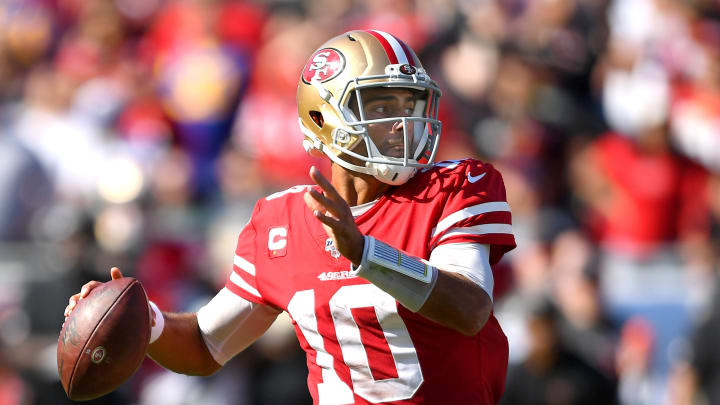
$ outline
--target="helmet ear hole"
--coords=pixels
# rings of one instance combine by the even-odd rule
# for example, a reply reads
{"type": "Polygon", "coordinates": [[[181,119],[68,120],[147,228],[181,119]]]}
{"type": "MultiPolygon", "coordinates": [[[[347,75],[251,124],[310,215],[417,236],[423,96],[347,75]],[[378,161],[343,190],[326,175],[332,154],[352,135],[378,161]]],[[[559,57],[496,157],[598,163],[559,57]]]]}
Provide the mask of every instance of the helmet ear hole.
{"type": "Polygon", "coordinates": [[[309,111],[309,114],[314,123],[320,128],[322,128],[324,124],[324,119],[322,115],[323,114],[318,111],[316,111],[312,110],[314,111],[309,111]]]}

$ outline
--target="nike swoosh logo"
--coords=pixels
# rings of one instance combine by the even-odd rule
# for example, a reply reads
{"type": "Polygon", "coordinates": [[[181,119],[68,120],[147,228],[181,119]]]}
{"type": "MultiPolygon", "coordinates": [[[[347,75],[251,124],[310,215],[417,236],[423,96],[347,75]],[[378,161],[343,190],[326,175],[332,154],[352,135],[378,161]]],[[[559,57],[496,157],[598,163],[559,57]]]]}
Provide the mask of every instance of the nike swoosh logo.
{"type": "Polygon", "coordinates": [[[474,183],[483,178],[487,173],[485,172],[480,175],[476,176],[472,176],[469,172],[467,175],[468,180],[470,183],[474,183]]]}

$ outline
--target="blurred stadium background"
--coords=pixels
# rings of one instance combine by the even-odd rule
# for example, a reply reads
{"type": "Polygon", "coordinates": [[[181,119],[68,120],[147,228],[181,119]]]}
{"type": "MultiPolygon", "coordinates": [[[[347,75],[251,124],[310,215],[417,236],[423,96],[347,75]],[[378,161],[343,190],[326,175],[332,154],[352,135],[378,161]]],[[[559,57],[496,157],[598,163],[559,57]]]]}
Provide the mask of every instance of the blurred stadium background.
{"type": "MultiPolygon", "coordinates": [[[[394,33],[412,45],[444,91],[441,110],[444,127],[440,159],[475,157],[494,163],[504,175],[519,247],[496,268],[496,312],[510,340],[511,360],[505,404],[720,404],[720,293],[718,279],[720,243],[720,1],[714,0],[254,0],[0,0],[0,405],[67,403],[56,372],[55,345],[68,297],[89,279],[105,280],[113,264],[143,281],[151,298],[166,310],[196,310],[222,286],[232,263],[235,240],[257,197],[307,181],[307,168],[316,162],[304,154],[296,121],[295,86],[306,57],[327,38],[351,28],[374,28],[394,33]]],[[[286,320],[211,378],[184,377],[166,372],[148,360],[128,383],[97,403],[140,404],[308,404],[305,361],[286,320]]]]}

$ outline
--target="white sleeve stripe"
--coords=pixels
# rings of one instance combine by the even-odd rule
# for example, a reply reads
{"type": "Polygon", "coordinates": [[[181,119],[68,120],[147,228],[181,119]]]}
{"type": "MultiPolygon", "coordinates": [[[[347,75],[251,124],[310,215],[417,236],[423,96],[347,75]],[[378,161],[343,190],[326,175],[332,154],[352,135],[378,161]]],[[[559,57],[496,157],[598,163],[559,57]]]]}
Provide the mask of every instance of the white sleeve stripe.
{"type": "Polygon", "coordinates": [[[236,273],[232,272],[230,276],[230,281],[236,286],[260,298],[261,296],[258,290],[257,290],[251,286],[236,273]]]}
{"type": "Polygon", "coordinates": [[[234,259],[234,263],[237,267],[254,276],[256,271],[255,270],[255,266],[251,263],[242,257],[237,255],[235,255],[234,259]]]}
{"type": "Polygon", "coordinates": [[[465,235],[474,235],[497,234],[508,234],[513,235],[512,226],[508,224],[483,224],[470,227],[456,228],[452,228],[443,235],[440,239],[441,241],[452,236],[465,235]]]}
{"type": "Polygon", "coordinates": [[[461,221],[469,218],[475,216],[491,212],[510,212],[510,208],[508,203],[503,201],[498,201],[494,202],[488,202],[464,208],[449,215],[439,222],[434,231],[432,236],[434,237],[461,221]]]}

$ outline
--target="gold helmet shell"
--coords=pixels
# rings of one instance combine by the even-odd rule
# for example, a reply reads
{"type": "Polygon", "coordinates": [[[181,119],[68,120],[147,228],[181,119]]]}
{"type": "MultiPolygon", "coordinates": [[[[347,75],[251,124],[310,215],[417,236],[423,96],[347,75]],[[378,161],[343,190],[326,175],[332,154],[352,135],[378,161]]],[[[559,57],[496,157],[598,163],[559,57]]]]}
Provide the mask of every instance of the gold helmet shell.
{"type": "Polygon", "coordinates": [[[425,71],[415,53],[403,42],[390,34],[375,30],[358,30],[348,32],[330,39],[312,54],[304,68],[298,84],[297,99],[300,128],[305,137],[303,145],[309,153],[320,151],[325,154],[334,162],[350,170],[372,175],[384,183],[395,185],[402,184],[409,180],[418,168],[426,167],[433,163],[441,131],[441,123],[437,118],[440,89],[425,71]],[[361,90],[374,87],[398,87],[418,90],[422,93],[411,116],[366,120],[361,107],[358,118],[349,106],[352,98],[362,107],[361,90]],[[368,124],[395,121],[403,123],[405,152],[402,158],[382,155],[369,137],[368,124]],[[363,141],[366,145],[366,155],[354,150],[363,141]]]}

